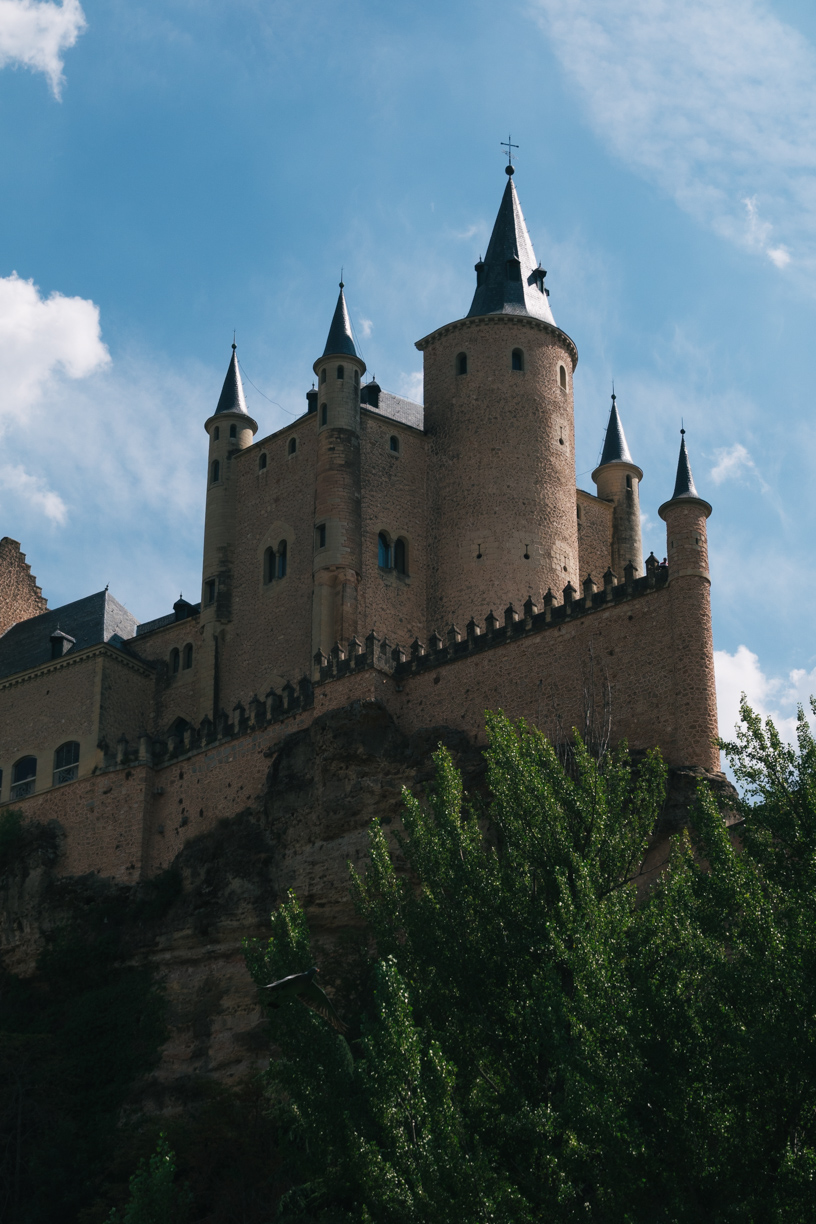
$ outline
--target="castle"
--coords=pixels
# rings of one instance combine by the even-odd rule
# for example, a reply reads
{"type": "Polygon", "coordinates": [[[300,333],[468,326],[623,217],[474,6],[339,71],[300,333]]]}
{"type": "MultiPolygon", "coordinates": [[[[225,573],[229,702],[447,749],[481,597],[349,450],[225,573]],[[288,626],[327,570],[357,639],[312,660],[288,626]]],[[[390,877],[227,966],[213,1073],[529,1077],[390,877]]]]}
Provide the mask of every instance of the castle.
{"type": "Polygon", "coordinates": [[[667,528],[666,562],[641,558],[640,469],[631,458],[614,397],[593,494],[576,488],[573,395],[577,349],[553,318],[543,269],[529,239],[509,165],[505,190],[468,313],[416,342],[424,360],[424,408],[370,382],[353,337],[342,286],[303,416],[263,439],[247,411],[235,346],[216,410],[204,421],[208,439],[201,603],[179,600],[168,615],[140,625],[107,590],[49,611],[16,541],[0,540],[0,805],[12,804],[28,818],[59,821],[66,833],[63,870],[133,880],[162,870],[187,839],[256,802],[277,743],[324,712],[362,701],[379,701],[405,731],[448,724],[482,737],[485,708],[500,708],[565,736],[600,719],[635,750],[659,745],[670,766],[712,773],[719,769],[706,533],[711,506],[696,494],[683,438],[674,493],[658,508],[667,528]]]}

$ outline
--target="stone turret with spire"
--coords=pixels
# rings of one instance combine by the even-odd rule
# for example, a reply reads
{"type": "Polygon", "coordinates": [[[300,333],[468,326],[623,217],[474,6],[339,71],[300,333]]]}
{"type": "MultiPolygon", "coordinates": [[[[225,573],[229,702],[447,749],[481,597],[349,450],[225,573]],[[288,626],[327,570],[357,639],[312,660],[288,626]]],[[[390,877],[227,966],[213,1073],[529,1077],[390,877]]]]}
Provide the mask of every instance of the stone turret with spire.
{"type": "Polygon", "coordinates": [[[322,356],[313,364],[317,380],[317,456],[315,482],[314,592],[312,618],[312,653],[328,655],[335,641],[346,642],[358,632],[357,596],[362,570],[361,464],[360,459],[360,387],[366,368],[355,343],[341,279],[337,302],[322,356]]]}
{"type": "Polygon", "coordinates": [[[631,561],[635,576],[643,573],[643,560],[639,498],[639,486],[643,476],[642,470],[633,462],[625,436],[613,388],[610,414],[600,461],[591,476],[597,487],[597,496],[613,505],[611,565],[615,574],[621,579],[626,565],[631,561]]]}

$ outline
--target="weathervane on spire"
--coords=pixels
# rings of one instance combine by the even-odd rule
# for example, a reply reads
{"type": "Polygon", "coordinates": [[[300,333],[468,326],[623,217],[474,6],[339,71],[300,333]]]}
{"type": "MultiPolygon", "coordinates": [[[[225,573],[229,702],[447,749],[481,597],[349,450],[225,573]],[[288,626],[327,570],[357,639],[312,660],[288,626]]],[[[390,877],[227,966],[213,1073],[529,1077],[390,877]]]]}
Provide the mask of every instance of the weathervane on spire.
{"type": "Polygon", "coordinates": [[[514,172],[514,168],[512,162],[512,149],[518,149],[518,145],[513,143],[510,134],[507,142],[501,141],[501,146],[507,148],[508,164],[504,171],[511,176],[514,172]]]}

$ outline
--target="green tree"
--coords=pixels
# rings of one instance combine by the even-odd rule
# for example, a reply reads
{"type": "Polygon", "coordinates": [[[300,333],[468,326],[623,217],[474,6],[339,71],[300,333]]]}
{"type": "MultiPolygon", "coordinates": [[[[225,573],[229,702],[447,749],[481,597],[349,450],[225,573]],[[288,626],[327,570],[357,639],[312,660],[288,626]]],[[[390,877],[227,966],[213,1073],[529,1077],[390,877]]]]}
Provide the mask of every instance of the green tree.
{"type": "MultiPolygon", "coordinates": [[[[666,772],[657,752],[634,767],[623,748],[596,761],[579,739],[566,760],[534,728],[489,716],[488,803],[483,813],[468,805],[448,754],[438,752],[435,788],[426,807],[407,793],[400,850],[410,870],[399,876],[383,830],[372,827],[369,870],[352,881],[356,902],[372,936],[374,955],[349,1041],[294,1003],[273,1013],[273,1037],[282,1054],[269,1068],[293,1187],[280,1205],[283,1220],[439,1221],[800,1221],[813,1220],[816,1126],[816,745],[801,715],[798,752],[787,747],[744,706],[741,737],[725,747],[747,795],[738,805],[739,837],[735,839],[707,788],[701,787],[694,817],[696,856],[687,835],[676,838],[668,870],[639,906],[631,882],[664,799],[666,772]]],[[[307,923],[294,897],[273,916],[270,946],[250,948],[249,961],[259,983],[312,964],[307,923]]]]}
{"type": "Polygon", "coordinates": [[[122,1215],[114,1209],[108,1217],[108,1224],[183,1224],[189,1218],[190,1194],[186,1187],[177,1185],[175,1157],[165,1135],[161,1132],[155,1151],[147,1162],[143,1159],[130,1179],[129,1186],[130,1197],[122,1215]]]}

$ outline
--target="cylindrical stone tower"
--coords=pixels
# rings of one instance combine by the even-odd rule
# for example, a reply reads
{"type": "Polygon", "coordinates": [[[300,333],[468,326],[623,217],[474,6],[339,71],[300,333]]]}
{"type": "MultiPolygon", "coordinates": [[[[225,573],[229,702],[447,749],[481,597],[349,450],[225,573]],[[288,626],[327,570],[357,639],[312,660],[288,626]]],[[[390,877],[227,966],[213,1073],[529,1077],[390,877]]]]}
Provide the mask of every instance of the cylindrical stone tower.
{"type": "Polygon", "coordinates": [[[360,385],[366,367],[356,350],[341,283],[337,304],[323,355],[314,365],[317,380],[317,454],[315,496],[312,635],[312,656],[322,650],[327,656],[336,640],[344,646],[357,631],[358,589],[362,572],[362,541],[360,443],[360,385]]]}
{"type": "Polygon", "coordinates": [[[616,397],[613,391],[611,411],[600,463],[591,476],[597,487],[597,496],[613,504],[613,518],[611,566],[618,579],[622,580],[625,566],[631,561],[635,576],[643,574],[643,560],[639,498],[639,486],[643,476],[642,470],[632,461],[616,405],[616,397]]]}
{"type": "Polygon", "coordinates": [[[669,569],[669,597],[671,604],[672,654],[667,663],[673,693],[674,761],[717,771],[720,767],[720,756],[714,740],[718,734],[706,522],[713,508],[696,493],[684,437],[681,443],[675,487],[672,499],[659,507],[658,513],[667,524],[667,554],[669,569]]]}
{"type": "Polygon", "coordinates": [[[461,630],[472,615],[480,621],[491,608],[499,617],[511,601],[519,609],[529,595],[538,606],[549,588],[560,600],[566,583],[579,587],[575,481],[573,379],[578,354],[571,339],[555,325],[544,286],[545,271],[536,261],[511,176],[505,191],[484,261],[476,264],[477,288],[467,317],[439,329],[416,344],[424,355],[425,423],[431,442],[429,481],[429,574],[428,629],[445,630],[453,621],[461,630]]]}

